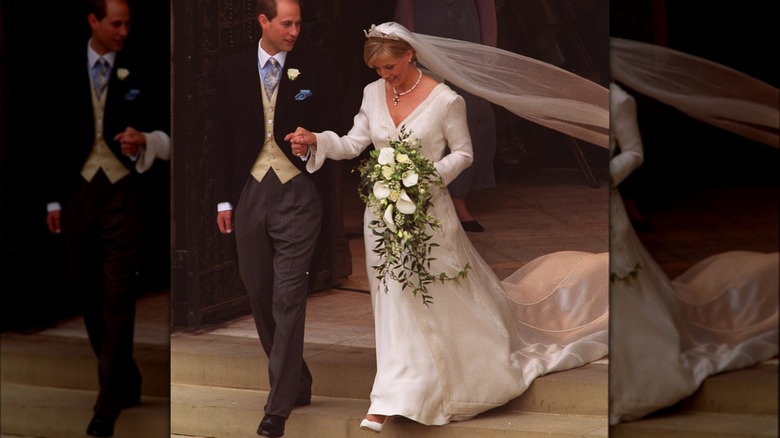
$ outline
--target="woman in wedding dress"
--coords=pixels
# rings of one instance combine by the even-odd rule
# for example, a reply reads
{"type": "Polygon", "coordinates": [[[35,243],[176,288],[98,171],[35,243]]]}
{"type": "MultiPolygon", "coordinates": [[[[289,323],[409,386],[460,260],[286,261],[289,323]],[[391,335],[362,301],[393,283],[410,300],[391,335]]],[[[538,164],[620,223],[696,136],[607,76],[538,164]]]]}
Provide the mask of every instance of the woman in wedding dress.
{"type": "MultiPolygon", "coordinates": [[[[581,366],[607,355],[608,295],[608,255],[568,251],[550,254],[531,261],[502,282],[474,248],[460,223],[446,188],[433,187],[430,213],[441,221],[441,229],[434,232],[431,240],[440,246],[434,249],[431,271],[455,275],[468,263],[468,274],[456,282],[435,282],[427,288],[434,302],[429,306],[388,277],[386,290],[373,273],[373,266],[381,264],[368,226],[376,218],[368,207],[364,215],[366,258],[375,323],[377,371],[370,398],[372,403],[360,427],[380,432],[386,417],[402,416],[429,426],[467,419],[504,404],[522,394],[537,376],[581,366]]],[[[287,136],[295,152],[308,157],[307,169],[313,173],[328,159],[341,160],[354,158],[371,145],[378,149],[388,147],[404,128],[421,141],[423,154],[433,162],[445,185],[471,164],[472,150],[463,98],[431,74],[418,68],[418,61],[438,75],[448,73],[437,67],[436,56],[443,56],[427,42],[449,42],[413,33],[396,23],[385,23],[368,31],[364,59],[382,77],[365,87],[361,108],[350,131],[344,137],[329,131],[314,134],[301,127],[287,136]]],[[[569,105],[590,109],[588,115],[579,110],[571,111],[573,118],[586,117],[571,124],[570,129],[590,139],[605,140],[605,107],[569,99],[555,110],[569,105]]],[[[597,87],[582,83],[586,96],[607,97],[597,87]]],[[[569,126],[560,114],[555,117],[539,117],[558,127],[569,126]]],[[[552,71],[544,79],[564,73],[529,59],[524,61],[552,71]]],[[[534,97],[521,103],[516,95],[508,101],[526,106],[534,97]]],[[[545,112],[551,100],[543,98],[539,107],[545,112]]],[[[506,98],[507,89],[494,93],[506,98]]]]}
{"type": "MultiPolygon", "coordinates": [[[[642,164],[643,151],[634,98],[614,82],[610,87],[612,143],[610,148],[612,185],[610,212],[611,272],[610,330],[614,335],[610,338],[609,417],[611,425],[638,419],[671,405],[692,394],[708,376],[725,371],[747,367],[778,355],[778,253],[763,253],[752,251],[731,251],[712,255],[697,263],[676,279],[671,281],[644,247],[631,225],[617,187],[630,173],[642,164]]],[[[777,90],[754,82],[734,72],[661,47],[612,38],[612,76],[703,120],[777,147],[777,90]],[[737,100],[733,90],[743,94],[753,90],[755,98],[737,100]]]]}

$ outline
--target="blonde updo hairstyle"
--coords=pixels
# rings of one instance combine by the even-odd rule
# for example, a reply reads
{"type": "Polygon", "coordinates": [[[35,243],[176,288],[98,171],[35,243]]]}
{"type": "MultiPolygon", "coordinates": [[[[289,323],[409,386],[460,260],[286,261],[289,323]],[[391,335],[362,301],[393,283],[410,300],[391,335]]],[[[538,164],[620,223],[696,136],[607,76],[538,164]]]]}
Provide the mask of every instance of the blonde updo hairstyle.
{"type": "Polygon", "coordinates": [[[410,44],[405,41],[386,38],[369,37],[364,44],[364,61],[369,68],[375,68],[374,62],[379,59],[388,58],[396,60],[405,56],[409,50],[412,54],[412,62],[417,63],[416,53],[410,44]]]}

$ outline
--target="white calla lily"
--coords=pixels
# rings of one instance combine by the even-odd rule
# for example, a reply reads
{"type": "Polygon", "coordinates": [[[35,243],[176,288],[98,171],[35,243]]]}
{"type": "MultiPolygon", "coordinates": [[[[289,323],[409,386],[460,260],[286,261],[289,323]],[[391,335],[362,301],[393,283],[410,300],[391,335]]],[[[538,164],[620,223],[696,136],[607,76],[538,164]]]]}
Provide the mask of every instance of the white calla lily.
{"type": "Polygon", "coordinates": [[[392,232],[396,232],[397,229],[393,219],[393,206],[394,205],[390,204],[385,211],[384,216],[383,214],[383,219],[387,228],[392,232]]]}
{"type": "Polygon", "coordinates": [[[409,196],[405,191],[402,191],[398,200],[396,203],[396,207],[401,213],[406,214],[413,214],[416,210],[416,206],[409,196]]]}
{"type": "Polygon", "coordinates": [[[373,193],[376,199],[380,200],[388,197],[391,191],[389,185],[381,181],[376,181],[373,186],[373,193]]]}
{"type": "Polygon", "coordinates": [[[386,147],[379,150],[378,163],[385,165],[391,165],[395,164],[394,151],[393,147],[386,147]]]}
{"type": "Polygon", "coordinates": [[[409,170],[403,174],[402,181],[404,186],[407,187],[411,187],[416,186],[419,180],[419,176],[415,171],[411,170],[409,170]]]}

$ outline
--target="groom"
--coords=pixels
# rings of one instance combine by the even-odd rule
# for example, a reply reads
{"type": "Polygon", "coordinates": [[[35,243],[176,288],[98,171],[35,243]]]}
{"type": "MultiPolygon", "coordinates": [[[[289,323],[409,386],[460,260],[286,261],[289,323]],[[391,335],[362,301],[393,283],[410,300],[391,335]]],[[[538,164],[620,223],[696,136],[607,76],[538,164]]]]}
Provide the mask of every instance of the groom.
{"type": "Polygon", "coordinates": [[[270,390],[257,434],[266,437],[281,437],[284,433],[285,422],[294,407],[309,405],[311,396],[312,376],[303,358],[304,324],[307,296],[312,283],[310,276],[316,275],[312,263],[320,233],[323,209],[320,190],[327,190],[327,173],[311,175],[305,170],[305,156],[296,156],[289,143],[283,141],[285,134],[302,125],[336,130],[340,115],[337,95],[338,75],[324,59],[293,49],[300,33],[301,16],[299,0],[258,0],[258,20],[263,32],[258,45],[220,61],[217,77],[215,123],[215,186],[217,201],[217,224],[222,234],[235,233],[239,272],[248,294],[256,326],[262,346],[269,359],[268,367],[270,390]]]}
{"type": "Polygon", "coordinates": [[[160,93],[154,76],[145,73],[153,69],[145,61],[124,50],[130,29],[131,10],[127,0],[91,0],[85,3],[84,19],[89,25],[90,35],[70,50],[66,47],[47,56],[48,63],[56,66],[57,79],[40,84],[42,90],[50,86],[42,111],[51,110],[47,131],[60,134],[45,142],[41,160],[34,168],[45,167],[41,174],[46,181],[47,211],[46,222],[50,233],[63,236],[66,251],[69,280],[81,303],[84,322],[90,344],[98,360],[97,368],[99,391],[86,433],[92,436],[107,437],[113,435],[115,422],[124,409],[141,403],[142,377],[133,355],[138,272],[143,270],[146,248],[153,236],[151,224],[154,191],[166,191],[166,187],[150,187],[155,169],[163,169],[170,157],[168,93],[160,93]]]}

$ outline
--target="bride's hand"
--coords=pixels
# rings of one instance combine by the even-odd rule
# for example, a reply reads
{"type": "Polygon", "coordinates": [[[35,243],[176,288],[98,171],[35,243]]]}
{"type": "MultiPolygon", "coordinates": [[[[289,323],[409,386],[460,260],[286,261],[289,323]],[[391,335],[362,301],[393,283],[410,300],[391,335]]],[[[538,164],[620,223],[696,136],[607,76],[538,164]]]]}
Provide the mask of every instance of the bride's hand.
{"type": "Polygon", "coordinates": [[[285,141],[290,141],[292,151],[295,156],[305,156],[309,151],[309,147],[316,147],[316,136],[304,128],[298,127],[295,132],[285,135],[285,141]]]}

